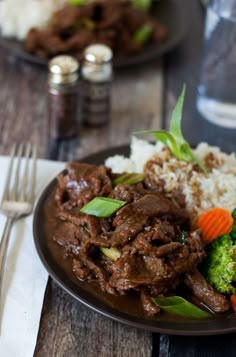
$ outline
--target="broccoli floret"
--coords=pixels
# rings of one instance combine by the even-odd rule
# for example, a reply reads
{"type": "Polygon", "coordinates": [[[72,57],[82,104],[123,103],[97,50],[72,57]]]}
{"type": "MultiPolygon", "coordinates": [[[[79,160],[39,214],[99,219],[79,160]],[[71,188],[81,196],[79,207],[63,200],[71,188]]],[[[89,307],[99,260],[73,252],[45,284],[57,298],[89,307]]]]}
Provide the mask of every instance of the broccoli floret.
{"type": "Polygon", "coordinates": [[[227,235],[225,234],[212,241],[208,246],[207,251],[207,258],[205,264],[204,274],[207,281],[219,292],[225,294],[232,294],[236,293],[236,283],[234,286],[234,282],[236,282],[236,247],[234,239],[231,235],[227,235]]]}

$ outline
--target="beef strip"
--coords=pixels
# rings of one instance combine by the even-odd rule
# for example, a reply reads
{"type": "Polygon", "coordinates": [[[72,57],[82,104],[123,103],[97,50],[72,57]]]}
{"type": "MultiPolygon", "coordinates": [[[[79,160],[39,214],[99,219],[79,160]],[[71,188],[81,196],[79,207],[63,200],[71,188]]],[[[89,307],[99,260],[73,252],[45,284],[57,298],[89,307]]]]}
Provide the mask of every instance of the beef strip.
{"type": "Polygon", "coordinates": [[[221,313],[229,310],[230,308],[230,304],[226,297],[215,291],[206,281],[200,273],[200,272],[196,270],[191,273],[186,273],[185,278],[185,284],[192,290],[194,295],[201,301],[206,304],[209,308],[215,312],[219,312],[221,313]]]}
{"type": "Polygon", "coordinates": [[[125,201],[129,203],[136,201],[142,197],[144,195],[138,191],[136,185],[132,185],[118,184],[110,194],[110,197],[116,199],[125,201]]]}
{"type": "Polygon", "coordinates": [[[66,209],[70,209],[75,206],[81,208],[87,203],[95,197],[100,196],[108,196],[112,189],[112,184],[111,180],[109,176],[110,170],[104,166],[98,167],[98,166],[81,163],[72,163],[67,165],[67,169],[68,171],[67,175],[62,175],[58,177],[58,186],[55,197],[58,204],[66,208],[66,209]]]}
{"type": "Polygon", "coordinates": [[[151,298],[149,291],[147,289],[143,288],[140,292],[140,296],[143,308],[146,312],[149,317],[151,317],[155,315],[160,312],[160,308],[155,304],[154,303],[151,298]]]}
{"type": "Polygon", "coordinates": [[[183,223],[189,221],[189,217],[186,211],[177,206],[174,206],[172,202],[159,193],[150,193],[136,201],[125,206],[119,210],[113,223],[114,225],[118,225],[124,221],[126,217],[131,215],[131,211],[138,216],[144,215],[148,217],[156,216],[159,217],[165,217],[169,219],[167,220],[174,221],[177,223],[183,223]]]}
{"type": "Polygon", "coordinates": [[[60,245],[64,246],[66,250],[67,253],[72,252],[75,254],[78,254],[80,245],[79,236],[79,232],[77,228],[74,224],[70,222],[66,222],[59,220],[58,221],[55,227],[55,232],[52,238],[55,241],[60,245]]]}
{"type": "Polygon", "coordinates": [[[81,261],[77,259],[73,259],[73,271],[78,279],[83,281],[86,280],[92,280],[92,274],[90,270],[90,269],[87,268],[81,261]]]}
{"type": "Polygon", "coordinates": [[[144,231],[143,231],[137,235],[132,245],[140,254],[149,254],[156,250],[156,245],[167,244],[165,243],[170,243],[174,237],[174,231],[173,226],[171,226],[168,222],[162,221],[164,222],[160,221],[159,222],[152,226],[150,225],[144,228],[144,231]]]}
{"type": "Polygon", "coordinates": [[[140,286],[150,285],[155,284],[162,283],[168,284],[174,277],[174,273],[172,269],[166,265],[162,259],[136,255],[123,254],[113,265],[113,273],[110,278],[109,283],[110,286],[114,287],[118,290],[126,290],[140,286]]]}
{"type": "Polygon", "coordinates": [[[81,212],[75,214],[71,211],[62,210],[58,212],[57,217],[64,220],[72,223],[75,227],[79,227],[83,228],[83,237],[85,234],[85,238],[92,237],[96,237],[101,231],[101,224],[99,218],[98,218],[94,216],[85,214],[81,212]]]}
{"type": "MultiPolygon", "coordinates": [[[[115,290],[110,286],[106,287],[109,279],[109,274],[104,268],[101,263],[98,262],[94,257],[95,254],[96,256],[96,250],[99,248],[94,249],[94,246],[95,247],[93,243],[89,241],[85,242],[81,246],[78,257],[77,258],[86,268],[92,275],[94,279],[98,280],[100,286],[103,291],[107,291],[112,294],[115,294],[115,290]]],[[[80,275],[80,271],[76,270],[75,273],[78,272],[80,275]]]]}
{"type": "Polygon", "coordinates": [[[148,219],[148,218],[149,217],[145,216],[129,215],[131,216],[126,216],[126,220],[113,222],[113,226],[115,226],[115,230],[113,232],[105,234],[102,234],[102,237],[106,237],[109,239],[111,246],[116,247],[122,246],[128,243],[142,230],[148,219]]]}

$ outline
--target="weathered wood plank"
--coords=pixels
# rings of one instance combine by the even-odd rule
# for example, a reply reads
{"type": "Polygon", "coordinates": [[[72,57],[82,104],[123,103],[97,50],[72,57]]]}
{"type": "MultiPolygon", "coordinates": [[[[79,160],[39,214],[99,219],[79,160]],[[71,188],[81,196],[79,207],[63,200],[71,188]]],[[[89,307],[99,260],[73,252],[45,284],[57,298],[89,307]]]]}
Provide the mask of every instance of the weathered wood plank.
{"type": "Polygon", "coordinates": [[[227,334],[229,335],[215,336],[205,336],[195,337],[173,336],[161,335],[160,340],[160,346],[159,357],[234,357],[235,353],[236,343],[235,334],[227,334]]]}
{"type": "Polygon", "coordinates": [[[52,281],[50,281],[47,288],[41,325],[35,356],[40,357],[56,357],[60,356],[81,357],[92,357],[96,356],[107,357],[117,356],[118,357],[131,357],[135,356],[140,357],[151,357],[152,343],[149,333],[133,328],[124,325],[102,316],[79,303],[52,281]]]}

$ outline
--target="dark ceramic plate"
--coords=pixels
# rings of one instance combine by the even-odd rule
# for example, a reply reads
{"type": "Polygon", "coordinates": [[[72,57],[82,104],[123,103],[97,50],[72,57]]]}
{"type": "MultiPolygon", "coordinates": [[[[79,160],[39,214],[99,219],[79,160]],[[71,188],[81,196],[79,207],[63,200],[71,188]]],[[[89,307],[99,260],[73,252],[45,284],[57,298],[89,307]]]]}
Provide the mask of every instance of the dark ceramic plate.
{"type": "MultiPolygon", "coordinates": [[[[102,292],[88,288],[85,283],[80,282],[76,279],[69,276],[65,270],[54,256],[48,246],[45,236],[43,221],[44,209],[47,198],[55,188],[56,182],[55,178],[47,187],[44,191],[37,205],[34,216],[34,221],[33,225],[35,245],[42,262],[50,275],[59,285],[75,298],[87,306],[100,313],[108,317],[123,323],[136,327],[148,330],[154,332],[181,335],[210,335],[230,333],[236,331],[236,314],[230,314],[217,317],[212,317],[206,320],[179,319],[162,314],[154,319],[148,319],[137,314],[130,313],[130,310],[127,311],[118,309],[115,304],[110,304],[108,299],[105,301],[102,292]]],[[[107,157],[116,154],[129,155],[129,146],[123,146],[103,151],[85,158],[80,161],[96,164],[102,164],[107,157]]]]}
{"type": "MultiPolygon", "coordinates": [[[[157,2],[154,0],[154,4],[151,12],[153,17],[159,20],[168,30],[168,38],[166,42],[161,44],[155,43],[146,46],[143,51],[137,54],[125,57],[121,56],[114,59],[114,65],[116,68],[130,66],[143,63],[149,60],[154,59],[173,49],[181,40],[186,32],[186,20],[183,13],[181,1],[167,0],[161,0],[157,2]]],[[[9,50],[16,56],[35,64],[46,65],[47,61],[35,55],[27,53],[24,49],[23,43],[15,40],[11,40],[0,37],[0,46],[1,46],[9,50]]]]}

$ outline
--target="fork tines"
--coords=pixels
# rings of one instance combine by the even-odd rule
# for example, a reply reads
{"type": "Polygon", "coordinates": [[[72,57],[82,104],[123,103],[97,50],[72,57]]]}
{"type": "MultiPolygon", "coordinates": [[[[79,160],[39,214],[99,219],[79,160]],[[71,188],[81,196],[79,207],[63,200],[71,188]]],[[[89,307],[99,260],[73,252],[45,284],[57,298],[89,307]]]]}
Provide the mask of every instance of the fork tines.
{"type": "Polygon", "coordinates": [[[2,201],[15,201],[17,200],[22,201],[27,199],[27,201],[33,203],[36,171],[36,165],[37,151],[36,146],[29,143],[24,143],[17,145],[16,143],[12,148],[11,153],[11,157],[8,170],[5,187],[2,199],[2,201]],[[31,171],[30,175],[29,179],[29,171],[31,171]]]}

